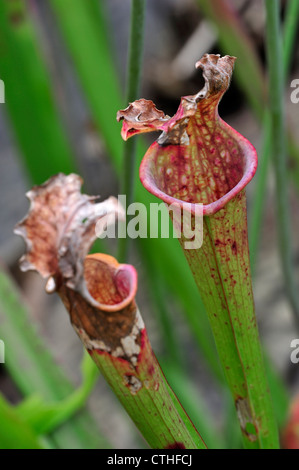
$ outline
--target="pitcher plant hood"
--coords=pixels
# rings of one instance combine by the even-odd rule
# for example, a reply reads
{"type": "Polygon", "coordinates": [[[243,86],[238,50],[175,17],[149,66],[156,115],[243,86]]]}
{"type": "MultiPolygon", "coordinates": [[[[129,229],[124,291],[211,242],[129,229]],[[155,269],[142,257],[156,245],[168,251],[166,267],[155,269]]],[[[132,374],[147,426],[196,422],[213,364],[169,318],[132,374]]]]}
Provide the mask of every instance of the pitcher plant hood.
{"type": "MultiPolygon", "coordinates": [[[[203,203],[203,215],[211,215],[219,210],[248,184],[254,176],[257,166],[257,154],[252,144],[218,116],[218,105],[223,95],[229,86],[236,57],[206,54],[195,65],[202,71],[205,82],[204,88],[195,95],[182,97],[177,113],[171,118],[157,109],[152,101],[141,99],[131,103],[126,109],[117,112],[117,120],[123,120],[122,135],[124,140],[138,133],[162,130],[158,140],[152,144],[145,155],[140,168],[140,176],[142,183],[147,190],[168,204],[184,202],[190,204],[190,212],[194,211],[192,204],[203,203]]],[[[189,206],[185,204],[185,210],[189,206]]]]}
{"type": "Polygon", "coordinates": [[[82,179],[76,174],[65,175],[61,173],[52,177],[42,185],[34,187],[26,194],[30,202],[30,207],[27,215],[21,222],[16,225],[14,232],[24,238],[26,245],[26,254],[21,258],[20,266],[23,271],[36,270],[42,277],[47,278],[46,290],[50,293],[58,289],[63,283],[68,287],[81,293],[89,302],[97,304],[88,291],[83,274],[84,270],[84,260],[97,236],[95,229],[97,223],[101,218],[101,227],[105,228],[104,220],[109,224],[109,216],[114,215],[123,218],[123,210],[116,198],[112,197],[103,202],[96,203],[98,196],[89,196],[81,193],[82,179]]]}

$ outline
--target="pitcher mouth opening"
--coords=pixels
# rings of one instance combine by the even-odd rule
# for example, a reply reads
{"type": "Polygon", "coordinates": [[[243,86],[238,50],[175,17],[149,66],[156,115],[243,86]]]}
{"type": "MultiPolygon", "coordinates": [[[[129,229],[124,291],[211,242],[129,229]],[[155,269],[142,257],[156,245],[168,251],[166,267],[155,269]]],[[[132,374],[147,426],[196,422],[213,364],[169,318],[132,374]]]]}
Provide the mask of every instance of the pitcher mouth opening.
{"type": "Polygon", "coordinates": [[[250,142],[221,120],[221,124],[214,134],[204,133],[195,137],[193,144],[194,152],[181,145],[163,146],[156,142],[152,145],[144,157],[140,167],[140,179],[145,188],[151,193],[168,204],[184,205],[184,209],[194,214],[196,204],[203,204],[203,215],[210,215],[214,214],[224,207],[227,203],[243,190],[253,177],[257,168],[257,155],[255,149],[250,142]],[[225,141],[225,145],[220,145],[225,141]]]}
{"type": "Polygon", "coordinates": [[[103,311],[110,312],[116,312],[122,310],[130,305],[134,300],[137,289],[137,274],[135,268],[130,265],[120,264],[111,256],[103,254],[93,254],[87,256],[84,261],[84,281],[89,294],[96,303],[98,308],[103,311]]]}

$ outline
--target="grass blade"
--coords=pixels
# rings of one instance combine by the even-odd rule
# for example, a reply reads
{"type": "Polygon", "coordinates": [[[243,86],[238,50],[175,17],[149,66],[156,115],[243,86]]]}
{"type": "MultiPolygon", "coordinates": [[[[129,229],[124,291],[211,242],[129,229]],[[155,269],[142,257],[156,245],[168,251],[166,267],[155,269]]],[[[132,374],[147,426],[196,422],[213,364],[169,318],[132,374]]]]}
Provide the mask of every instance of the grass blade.
{"type": "Polygon", "coordinates": [[[0,449],[39,449],[43,448],[41,443],[28,423],[22,419],[16,409],[5,401],[4,397],[0,393],[0,417],[1,421],[0,432],[0,449]]]}
{"type": "Polygon", "coordinates": [[[288,196],[288,184],[286,150],[285,119],[285,111],[283,101],[284,82],[283,69],[281,65],[283,61],[282,46],[282,37],[279,18],[280,10],[280,2],[277,0],[265,0],[265,5],[267,16],[266,27],[266,42],[269,72],[269,106],[271,118],[272,134],[272,155],[274,166],[276,181],[276,211],[277,225],[281,262],[288,299],[294,315],[294,319],[299,327],[299,300],[297,288],[295,281],[292,257],[290,219],[288,196]]]}
{"type": "Polygon", "coordinates": [[[24,159],[25,168],[33,183],[40,183],[46,179],[52,174],[60,171],[68,173],[74,169],[75,164],[72,158],[71,151],[63,130],[59,115],[54,102],[47,70],[41,56],[36,35],[28,14],[26,1],[12,2],[5,0],[0,3],[0,75],[6,85],[6,104],[16,138],[21,149],[21,155],[24,159]]]}
{"type": "Polygon", "coordinates": [[[296,36],[298,26],[299,12],[299,2],[296,0],[289,0],[286,5],[286,11],[284,23],[283,28],[284,33],[283,48],[283,61],[284,75],[286,79],[289,75],[290,69],[296,36]]]}
{"type": "MultiPolygon", "coordinates": [[[[24,396],[28,396],[38,393],[45,401],[56,402],[67,397],[73,392],[73,388],[66,378],[64,373],[54,361],[49,352],[44,348],[36,331],[31,327],[28,313],[14,283],[2,269],[0,275],[0,322],[1,336],[6,346],[6,366],[10,374],[24,396]]],[[[82,410],[75,416],[52,433],[51,437],[58,447],[67,448],[97,448],[105,445],[95,424],[87,412],[82,410]]]]}
{"type": "MultiPolygon", "coordinates": [[[[139,97],[140,81],[142,61],[143,43],[144,19],[145,6],[146,4],[145,0],[132,0],[131,5],[131,28],[129,46],[129,51],[127,73],[127,80],[126,103],[130,103],[139,97]]],[[[123,161],[123,175],[121,183],[121,193],[126,195],[127,199],[127,206],[134,202],[135,198],[136,162],[136,140],[132,140],[128,142],[124,142],[123,161]]],[[[128,260],[130,237],[119,238],[118,259],[124,262],[128,260]]]]}

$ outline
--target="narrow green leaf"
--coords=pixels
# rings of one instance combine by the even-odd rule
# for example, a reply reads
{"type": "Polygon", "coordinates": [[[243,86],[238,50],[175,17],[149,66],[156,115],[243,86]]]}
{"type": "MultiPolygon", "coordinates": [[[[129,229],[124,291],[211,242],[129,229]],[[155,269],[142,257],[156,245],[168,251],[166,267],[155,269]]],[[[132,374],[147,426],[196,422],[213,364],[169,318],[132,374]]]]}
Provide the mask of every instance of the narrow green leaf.
{"type": "MultiPolygon", "coordinates": [[[[138,98],[140,86],[140,81],[143,53],[144,16],[146,3],[145,0],[132,0],[131,5],[131,25],[129,45],[129,52],[127,66],[126,103],[131,102],[138,98]]],[[[136,140],[132,140],[124,143],[122,167],[123,166],[121,186],[121,193],[126,195],[127,199],[127,207],[135,201],[136,149],[137,151],[136,140]]],[[[118,259],[123,262],[128,261],[130,241],[129,237],[119,238],[118,245],[118,259]]]]}
{"type": "MultiPolygon", "coordinates": [[[[54,402],[47,402],[37,395],[31,395],[28,399],[23,401],[17,408],[19,413],[31,426],[37,434],[47,434],[51,432],[60,425],[67,421],[79,410],[83,407],[89,395],[93,388],[98,375],[98,370],[87,353],[85,353],[82,365],[83,375],[83,380],[81,386],[64,399],[56,403],[54,402]]],[[[104,447],[109,448],[108,441],[104,447]]]]}
{"type": "Polygon", "coordinates": [[[41,443],[28,423],[22,419],[20,415],[15,408],[7,403],[2,395],[0,393],[0,420],[1,424],[0,429],[0,449],[39,449],[43,448],[41,443]]]}
{"type": "Polygon", "coordinates": [[[281,264],[287,296],[298,328],[299,328],[299,299],[298,292],[295,280],[292,250],[291,222],[290,215],[288,189],[287,158],[285,109],[284,100],[284,73],[283,66],[282,37],[280,21],[280,2],[277,0],[265,0],[266,16],[266,45],[269,73],[269,108],[271,120],[272,150],[272,159],[274,166],[276,185],[275,197],[276,203],[276,214],[281,264]]]}
{"type": "Polygon", "coordinates": [[[119,127],[115,119],[117,111],[122,100],[121,94],[110,47],[106,39],[106,24],[103,3],[95,0],[76,0],[75,5],[73,0],[51,0],[50,4],[55,14],[58,25],[61,30],[85,93],[92,113],[96,120],[97,125],[101,133],[105,138],[105,144],[109,154],[118,162],[118,166],[120,170],[123,144],[120,138],[116,138],[119,127]]]}
{"type": "Polygon", "coordinates": [[[24,0],[12,2],[8,0],[3,0],[0,4],[0,76],[5,84],[5,103],[17,141],[21,150],[20,154],[24,159],[25,169],[34,183],[40,183],[53,174],[59,171],[68,173],[74,170],[75,165],[72,159],[71,151],[63,130],[58,111],[55,105],[48,72],[42,59],[38,44],[38,40],[27,11],[28,6],[24,0]]]}
{"type": "Polygon", "coordinates": [[[292,56],[296,37],[296,33],[298,29],[299,11],[299,4],[298,0],[289,0],[286,4],[286,11],[284,23],[283,28],[284,35],[283,46],[283,54],[284,74],[285,78],[288,78],[292,61],[292,56]]]}
{"type": "Polygon", "coordinates": [[[263,220],[266,187],[271,153],[271,144],[272,136],[271,121],[269,112],[265,111],[263,130],[263,145],[260,154],[259,163],[256,175],[255,188],[249,221],[249,239],[250,255],[252,274],[254,276],[261,232],[263,220]]]}
{"type": "MultiPolygon", "coordinates": [[[[4,271],[0,269],[0,335],[5,344],[5,364],[10,374],[22,393],[26,396],[38,393],[45,401],[58,401],[67,397],[73,392],[73,388],[66,378],[64,373],[54,361],[50,353],[44,346],[39,335],[32,325],[24,303],[19,294],[16,286],[4,271]]],[[[95,424],[87,412],[82,410],[68,422],[64,424],[51,435],[52,439],[58,447],[67,448],[98,448],[105,444],[95,424]]]]}

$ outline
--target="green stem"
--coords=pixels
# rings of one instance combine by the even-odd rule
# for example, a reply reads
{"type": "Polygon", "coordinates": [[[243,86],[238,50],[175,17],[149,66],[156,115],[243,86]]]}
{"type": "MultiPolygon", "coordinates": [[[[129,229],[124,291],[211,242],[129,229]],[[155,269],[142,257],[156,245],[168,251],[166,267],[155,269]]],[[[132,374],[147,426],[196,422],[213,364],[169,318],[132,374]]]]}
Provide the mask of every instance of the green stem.
{"type": "Polygon", "coordinates": [[[253,198],[252,209],[249,227],[249,237],[250,257],[252,273],[254,277],[256,260],[258,252],[260,238],[264,212],[265,196],[268,172],[271,149],[272,131],[270,115],[268,109],[265,113],[263,129],[264,131],[261,154],[261,158],[259,160],[259,164],[256,175],[255,190],[253,198]]]}
{"type": "Polygon", "coordinates": [[[286,5],[286,13],[284,23],[284,38],[283,45],[284,43],[283,52],[283,59],[284,73],[286,79],[289,75],[292,57],[298,24],[299,12],[299,4],[298,0],[289,0],[286,5]]]}
{"type": "MultiPolygon", "coordinates": [[[[30,424],[37,434],[48,434],[52,432],[59,426],[70,419],[74,414],[84,406],[93,388],[98,377],[98,370],[86,352],[82,361],[82,371],[83,379],[80,387],[73,391],[69,396],[62,400],[57,402],[45,402],[39,395],[31,395],[20,404],[17,409],[20,415],[24,419],[30,424]]],[[[110,447],[109,443],[104,441],[106,449],[110,447]]]]}
{"type": "MultiPolygon", "coordinates": [[[[139,93],[143,51],[144,20],[146,0],[132,0],[131,9],[131,26],[129,46],[128,64],[127,73],[127,78],[126,103],[129,103],[137,99],[139,93]]],[[[127,199],[127,206],[134,202],[135,191],[136,149],[136,138],[124,143],[123,156],[123,172],[121,193],[126,195],[127,199]]],[[[118,258],[122,261],[126,261],[128,257],[130,239],[126,237],[119,239],[119,249],[118,258]]]]}
{"type": "Polygon", "coordinates": [[[195,254],[185,249],[185,253],[204,301],[206,305],[219,355],[235,404],[240,422],[245,447],[274,448],[278,447],[277,431],[266,379],[258,333],[255,321],[249,266],[247,241],[244,234],[246,234],[245,195],[240,193],[237,198],[227,204],[226,208],[210,217],[204,217],[204,244],[195,254]],[[227,221],[231,222],[231,231],[228,235],[242,251],[232,258],[230,263],[223,262],[224,254],[228,257],[231,251],[229,246],[224,253],[224,247],[215,246],[214,240],[219,240],[230,226],[227,221]],[[236,283],[233,289],[227,281],[232,275],[236,283]],[[213,272],[214,280],[208,273],[213,272]],[[237,209],[242,212],[241,216],[237,213],[237,209]]]}
{"type": "Polygon", "coordinates": [[[40,449],[44,447],[28,423],[20,416],[15,407],[14,407],[7,402],[0,393],[0,417],[1,421],[0,434],[0,449],[40,449]]]}
{"type": "Polygon", "coordinates": [[[140,88],[140,80],[142,63],[143,47],[144,25],[145,8],[146,2],[145,0],[132,0],[131,21],[131,26],[129,46],[128,66],[127,73],[127,79],[126,102],[130,102],[135,100],[140,88]]]}
{"type": "Polygon", "coordinates": [[[94,349],[90,354],[123,406],[138,428],[150,446],[155,449],[179,448],[194,449],[206,449],[205,444],[193,425],[185,411],[165,379],[152,351],[145,331],[144,331],[142,351],[135,372],[130,368],[127,363],[109,355],[104,355],[94,349]],[[137,387],[140,383],[140,389],[130,391],[130,384],[124,381],[125,377],[136,380],[137,387]]]}
{"type": "Polygon", "coordinates": [[[279,18],[280,10],[279,11],[280,3],[278,0],[265,0],[266,14],[266,39],[269,74],[269,106],[271,115],[272,127],[272,139],[273,159],[276,182],[276,202],[277,226],[279,241],[280,256],[287,294],[294,316],[299,327],[299,300],[294,279],[293,265],[292,261],[291,236],[290,218],[288,196],[288,188],[285,125],[285,111],[283,102],[284,84],[283,70],[281,66],[282,62],[282,38],[279,18]]]}

